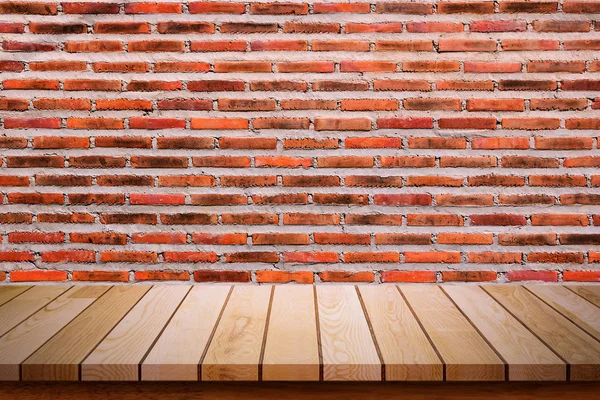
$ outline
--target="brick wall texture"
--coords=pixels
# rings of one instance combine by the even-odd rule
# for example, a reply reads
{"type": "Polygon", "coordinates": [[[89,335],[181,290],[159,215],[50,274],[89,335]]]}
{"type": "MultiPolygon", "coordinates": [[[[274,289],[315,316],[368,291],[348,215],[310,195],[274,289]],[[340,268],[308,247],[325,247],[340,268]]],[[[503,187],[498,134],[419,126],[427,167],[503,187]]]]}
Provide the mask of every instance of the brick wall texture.
{"type": "Polygon", "coordinates": [[[43,280],[104,281],[180,280],[194,282],[299,282],[572,281],[600,281],[600,93],[600,1],[491,1],[209,2],[205,1],[107,2],[0,2],[0,115],[2,131],[0,137],[0,280],[5,283],[43,280]]]}

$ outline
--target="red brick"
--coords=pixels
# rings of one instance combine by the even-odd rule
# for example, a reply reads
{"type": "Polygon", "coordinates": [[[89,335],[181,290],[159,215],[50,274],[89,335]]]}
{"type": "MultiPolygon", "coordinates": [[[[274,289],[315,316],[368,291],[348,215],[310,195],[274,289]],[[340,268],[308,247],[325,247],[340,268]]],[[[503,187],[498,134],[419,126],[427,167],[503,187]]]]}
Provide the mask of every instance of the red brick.
{"type": "Polygon", "coordinates": [[[243,3],[219,2],[198,1],[189,3],[189,10],[191,14],[243,14],[245,10],[245,4],[243,3]]]}
{"type": "MultiPolygon", "coordinates": [[[[327,61],[317,61],[311,62],[297,61],[295,62],[280,62],[276,63],[276,67],[278,72],[283,73],[297,73],[301,72],[310,73],[329,73],[334,71],[334,63],[327,61]]],[[[270,72],[270,65],[269,67],[269,71],[263,71],[266,72],[270,72]]]]}
{"type": "Polygon", "coordinates": [[[523,258],[521,253],[505,252],[493,252],[487,251],[489,252],[468,253],[468,259],[469,263],[497,264],[510,264],[521,263],[523,258]]]}
{"type": "Polygon", "coordinates": [[[568,21],[546,20],[535,20],[532,24],[533,30],[537,32],[589,32],[591,27],[590,22],[586,21],[568,21]]]}
{"type": "Polygon", "coordinates": [[[18,270],[10,272],[10,282],[32,282],[55,281],[67,281],[67,271],[36,270],[18,270]]]}
{"type": "MultiPolygon", "coordinates": [[[[93,41],[80,42],[74,41],[67,41],[65,45],[65,51],[72,53],[85,53],[108,52],[123,52],[123,45],[121,41],[113,40],[95,40],[93,41]]],[[[51,51],[50,49],[45,51],[51,51]]]]}
{"type": "Polygon", "coordinates": [[[528,1],[526,0],[522,1],[508,0],[506,1],[500,1],[500,12],[513,13],[556,13],[558,6],[558,2],[554,1],[528,1]]]}
{"type": "Polygon", "coordinates": [[[509,271],[506,275],[507,280],[512,281],[535,281],[556,282],[558,279],[558,273],[555,271],[545,271],[523,270],[516,271],[509,271]]]}
{"type": "Polygon", "coordinates": [[[160,33],[215,33],[215,25],[211,23],[205,22],[195,22],[173,21],[169,21],[165,22],[159,22],[156,26],[156,30],[160,33]]]}
{"type": "Polygon", "coordinates": [[[63,13],[68,14],[119,14],[119,7],[118,3],[106,3],[100,2],[96,3],[72,2],[65,2],[61,4],[63,13]]]}
{"type": "Polygon", "coordinates": [[[436,271],[381,271],[381,280],[385,283],[390,282],[394,282],[427,283],[431,283],[436,282],[436,271]]]}
{"type": "Polygon", "coordinates": [[[136,271],[133,278],[137,281],[188,281],[190,278],[190,273],[183,271],[136,271]]]}
{"type": "Polygon", "coordinates": [[[450,244],[473,245],[483,245],[488,244],[488,245],[493,243],[493,235],[488,233],[480,233],[482,234],[474,233],[446,233],[444,232],[437,235],[437,242],[441,244],[450,244]]]}
{"type": "Polygon", "coordinates": [[[438,126],[442,129],[496,129],[496,119],[492,118],[441,118],[438,122],[438,126]]]}
{"type": "Polygon", "coordinates": [[[358,33],[402,33],[402,24],[398,22],[376,23],[377,24],[367,23],[355,23],[349,22],[345,24],[345,32],[349,34],[358,33]]]}
{"type": "Polygon", "coordinates": [[[556,245],[556,234],[552,233],[547,234],[500,234],[498,237],[498,242],[500,245],[511,246],[540,245],[556,245]]]}
{"type": "Polygon", "coordinates": [[[181,13],[182,9],[181,4],[175,3],[147,3],[141,2],[139,3],[130,3],[124,5],[124,10],[126,14],[160,14],[181,13]]]}
{"type": "Polygon", "coordinates": [[[376,13],[405,14],[410,14],[425,15],[433,13],[433,5],[430,3],[406,2],[376,2],[376,13]]]}
{"type": "Polygon", "coordinates": [[[527,27],[527,22],[524,20],[500,20],[496,21],[473,21],[470,25],[470,32],[521,32],[526,31],[527,27]]]}
{"type": "Polygon", "coordinates": [[[113,282],[129,282],[129,275],[128,271],[72,271],[72,279],[75,281],[98,282],[104,281],[113,282]]]}
{"type": "Polygon", "coordinates": [[[194,280],[197,282],[250,282],[250,273],[247,271],[233,271],[229,270],[225,271],[203,270],[194,271],[194,280]]]}
{"type": "Polygon", "coordinates": [[[404,262],[407,263],[456,263],[460,262],[460,252],[451,252],[433,251],[431,252],[404,252],[404,262]]]}
{"type": "Polygon", "coordinates": [[[571,263],[582,264],[584,261],[584,253],[562,253],[536,252],[532,252],[527,255],[527,261],[531,263],[571,263]]]}
{"type": "Polygon", "coordinates": [[[317,273],[322,282],[373,282],[374,278],[374,273],[370,271],[352,272],[344,271],[326,271],[317,273]]]}
{"type": "Polygon", "coordinates": [[[94,33],[109,34],[145,34],[150,33],[150,25],[146,22],[133,22],[96,22],[93,27],[94,33]]]}
{"type": "Polygon", "coordinates": [[[439,52],[492,52],[496,51],[496,40],[482,39],[439,39],[439,52]]]}
{"type": "Polygon", "coordinates": [[[375,244],[380,245],[428,245],[432,243],[431,236],[430,234],[381,234],[377,233],[379,234],[375,234],[375,244]]]}
{"type": "Polygon", "coordinates": [[[49,232],[45,233],[39,232],[10,232],[8,235],[8,243],[47,243],[49,244],[64,243],[65,239],[65,236],[63,232],[49,232]]]}
{"type": "Polygon", "coordinates": [[[256,271],[256,278],[257,282],[262,283],[288,283],[292,282],[299,283],[313,283],[313,273],[308,271],[295,271],[291,272],[287,271],[282,271],[262,270],[260,271],[256,271]]]}
{"type": "Polygon", "coordinates": [[[516,73],[521,72],[522,66],[520,62],[508,62],[504,63],[498,62],[464,62],[464,71],[467,73],[490,73],[494,72],[505,73],[516,73]]]}
{"type": "Polygon", "coordinates": [[[128,52],[185,52],[185,45],[183,41],[171,40],[170,41],[164,40],[149,40],[147,41],[130,41],[127,48],[128,52]]]}
{"type": "Polygon", "coordinates": [[[579,271],[570,270],[566,271],[563,271],[563,281],[589,282],[600,282],[600,271],[579,271]]]}
{"type": "Polygon", "coordinates": [[[93,251],[85,250],[57,250],[59,251],[47,252],[42,252],[41,257],[42,262],[53,263],[95,263],[95,254],[93,251]]]}
{"type": "Polygon", "coordinates": [[[442,281],[447,282],[457,281],[470,282],[474,282],[495,281],[497,278],[497,273],[494,271],[442,271],[442,281]]]}

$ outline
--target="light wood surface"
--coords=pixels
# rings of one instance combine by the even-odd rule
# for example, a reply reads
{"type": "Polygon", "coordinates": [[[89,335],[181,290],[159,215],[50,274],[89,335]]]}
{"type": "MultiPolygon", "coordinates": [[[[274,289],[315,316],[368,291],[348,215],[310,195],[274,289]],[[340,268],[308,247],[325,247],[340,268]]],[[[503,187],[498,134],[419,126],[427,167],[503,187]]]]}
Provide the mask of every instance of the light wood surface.
{"type": "Polygon", "coordinates": [[[572,286],[570,285],[565,287],[584,298],[595,305],[600,307],[600,286],[594,286],[590,285],[582,286],[572,286]]]}
{"type": "Polygon", "coordinates": [[[22,368],[22,380],[41,380],[48,381],[57,380],[79,381],[79,365],[94,348],[131,309],[151,287],[147,286],[114,286],[106,293],[78,316],[23,363],[22,368]]]}
{"type": "Polygon", "coordinates": [[[396,286],[388,286],[380,287],[372,286],[358,286],[385,364],[386,381],[423,381],[434,380],[441,381],[443,377],[443,366],[433,347],[406,303],[399,292],[396,286]]]}
{"type": "Polygon", "coordinates": [[[471,380],[486,381],[499,381],[505,379],[505,372],[504,363],[438,286],[418,285],[401,285],[401,290],[430,337],[446,365],[446,381],[467,381],[471,380]]]}
{"type": "Polygon", "coordinates": [[[0,340],[0,380],[20,380],[20,364],[24,361],[42,345],[108,290],[108,286],[80,286],[67,291],[6,334],[0,340]]]}
{"type": "Polygon", "coordinates": [[[320,338],[322,347],[323,367],[323,380],[381,380],[381,363],[364,313],[360,302],[357,296],[356,288],[352,286],[331,286],[317,286],[320,338]]]}
{"type": "Polygon", "coordinates": [[[202,363],[202,380],[214,381],[225,380],[235,380],[256,381],[259,377],[259,366],[268,311],[272,290],[272,286],[248,286],[240,285],[234,287],[219,324],[202,363]]]}
{"type": "Polygon", "coordinates": [[[516,381],[566,381],[566,364],[539,340],[516,319],[512,316],[484,291],[479,286],[465,285],[447,285],[442,288],[466,316],[509,365],[509,380],[516,381]]]}
{"type": "Polygon", "coordinates": [[[525,287],[568,319],[593,336],[600,340],[600,309],[588,301],[582,298],[564,287],[553,285],[531,285],[525,287]]]}
{"type": "Polygon", "coordinates": [[[231,286],[222,286],[197,286],[193,287],[144,361],[142,365],[142,380],[168,380],[173,381],[198,380],[198,366],[228,296],[231,290],[231,286]]]}
{"type": "Polygon", "coordinates": [[[0,286],[0,306],[29,289],[32,286],[18,286],[6,285],[4,286],[0,286]]]}
{"type": "Polygon", "coordinates": [[[315,309],[315,294],[312,286],[304,285],[288,286],[276,286],[275,288],[268,327],[262,370],[262,379],[266,381],[314,381],[319,380],[319,355],[315,309]]]}
{"type": "Polygon", "coordinates": [[[152,345],[191,287],[187,286],[157,286],[150,289],[147,293],[126,316],[95,349],[84,361],[81,366],[81,379],[85,381],[118,380],[138,380],[138,365],[152,345]]]}
{"type": "Polygon", "coordinates": [[[482,287],[542,340],[548,345],[564,360],[570,364],[570,379],[574,381],[596,380],[600,379],[600,343],[568,320],[555,310],[541,301],[523,287],[512,285],[487,285],[482,287]]]}
{"type": "Polygon", "coordinates": [[[37,286],[29,290],[14,298],[0,307],[0,337],[56,298],[63,293],[71,288],[68,286],[57,286],[54,285],[50,286],[37,286]]]}
{"type": "Polygon", "coordinates": [[[417,285],[234,285],[63,285],[46,284],[37,286],[0,286],[0,294],[5,300],[0,309],[0,380],[47,381],[145,381],[217,381],[317,381],[430,381],[513,381],[600,380],[600,341],[598,337],[600,316],[600,285],[479,285],[473,284],[417,285]]]}

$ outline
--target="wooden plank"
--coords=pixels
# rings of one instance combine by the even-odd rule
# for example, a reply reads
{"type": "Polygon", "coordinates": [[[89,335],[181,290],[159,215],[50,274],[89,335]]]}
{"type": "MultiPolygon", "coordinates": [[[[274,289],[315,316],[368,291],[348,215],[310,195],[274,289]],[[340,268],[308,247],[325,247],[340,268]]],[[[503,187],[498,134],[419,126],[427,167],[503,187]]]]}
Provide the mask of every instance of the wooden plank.
{"type": "Polygon", "coordinates": [[[385,364],[386,381],[416,381],[443,380],[443,364],[408,306],[395,286],[381,285],[359,286],[359,290],[385,364]]]}
{"type": "Polygon", "coordinates": [[[138,366],[147,352],[191,288],[190,286],[163,286],[153,286],[146,294],[125,317],[81,364],[81,379],[85,381],[118,380],[138,380],[138,366]]]}
{"type": "Polygon", "coordinates": [[[202,363],[201,372],[202,380],[210,381],[229,380],[236,380],[255,381],[259,379],[259,366],[269,306],[272,290],[271,286],[239,286],[234,287],[202,363]]]}
{"type": "Polygon", "coordinates": [[[484,285],[483,288],[542,340],[548,345],[564,360],[570,364],[570,379],[575,381],[600,379],[600,343],[561,315],[549,306],[541,301],[523,287],[512,285],[484,285]]]}
{"type": "Polygon", "coordinates": [[[600,309],[591,303],[569,290],[562,286],[552,285],[529,285],[525,287],[532,292],[571,321],[590,334],[600,340],[600,309]]]}
{"type": "Polygon", "coordinates": [[[36,286],[5,304],[0,307],[0,337],[13,328],[69,289],[71,286],[61,285],[53,285],[49,286],[36,286]]]}
{"type": "Polygon", "coordinates": [[[22,293],[32,287],[30,286],[20,286],[7,285],[3,286],[0,286],[0,306],[11,300],[22,293]]]}
{"type": "Polygon", "coordinates": [[[584,298],[598,307],[600,307],[600,286],[589,285],[581,286],[572,286],[570,285],[566,287],[576,293],[580,296],[584,298]]]}
{"type": "Polygon", "coordinates": [[[448,285],[441,287],[488,341],[498,352],[508,364],[509,381],[551,381],[566,380],[566,364],[539,340],[517,320],[484,291],[479,286],[465,285],[448,285]]]}
{"type": "Polygon", "coordinates": [[[423,326],[446,365],[446,381],[499,381],[505,379],[505,365],[502,361],[438,286],[404,285],[399,288],[423,326]]]}
{"type": "Polygon", "coordinates": [[[319,366],[320,368],[315,308],[315,296],[313,286],[298,285],[294,286],[275,286],[269,321],[262,368],[262,379],[266,381],[319,381],[319,366]]]}
{"type": "Polygon", "coordinates": [[[198,366],[228,296],[231,290],[231,286],[213,285],[209,286],[197,286],[193,287],[142,364],[142,380],[168,380],[175,381],[190,380],[195,381],[199,380],[198,366]]]}
{"type": "Polygon", "coordinates": [[[60,330],[107,291],[110,286],[81,286],[68,291],[49,304],[13,329],[0,339],[0,380],[19,380],[20,370],[20,364],[60,330]]]}
{"type": "Polygon", "coordinates": [[[142,297],[149,290],[151,286],[131,285],[113,286],[104,296],[103,296],[78,316],[62,330],[24,362],[22,366],[22,380],[42,380],[49,381],[60,380],[79,381],[79,365],[84,359],[142,297]]]}
{"type": "Polygon", "coordinates": [[[328,381],[335,380],[382,380],[381,362],[357,293],[354,286],[336,286],[317,286],[318,311],[323,362],[323,379],[328,381]]]}

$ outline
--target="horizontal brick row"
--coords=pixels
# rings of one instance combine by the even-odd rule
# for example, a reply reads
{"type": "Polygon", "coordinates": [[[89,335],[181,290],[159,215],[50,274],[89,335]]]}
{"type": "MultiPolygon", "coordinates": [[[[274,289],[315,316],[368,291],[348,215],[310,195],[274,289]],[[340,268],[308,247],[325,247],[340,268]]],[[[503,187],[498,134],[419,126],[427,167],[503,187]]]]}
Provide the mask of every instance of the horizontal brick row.
{"type": "MultiPolygon", "coordinates": [[[[26,270],[11,272],[9,280],[14,282],[64,281],[69,280],[85,282],[118,282],[173,281],[218,282],[247,282],[254,281],[260,283],[297,283],[308,284],[316,282],[380,282],[384,283],[395,282],[423,283],[446,282],[511,282],[534,281],[555,282],[560,281],[569,282],[600,282],[600,273],[596,271],[565,270],[560,272],[553,270],[515,270],[506,273],[486,270],[446,271],[421,270],[407,271],[395,270],[373,271],[325,271],[316,273],[311,271],[299,271],[259,270],[252,272],[248,271],[226,270],[204,270],[192,272],[173,270],[155,270],[130,272],[125,270],[109,271],[96,270],[52,271],[39,271],[26,270]]],[[[0,281],[6,280],[8,276],[4,271],[0,276],[0,281]]]]}
{"type": "MultiPolygon", "coordinates": [[[[531,99],[515,98],[502,99],[482,98],[471,98],[464,100],[459,98],[445,97],[437,98],[409,97],[402,100],[374,98],[333,100],[323,99],[306,100],[302,99],[232,99],[226,98],[214,99],[198,99],[176,98],[159,100],[157,106],[159,110],[173,111],[177,110],[192,111],[272,111],[295,110],[328,110],[356,112],[363,111],[397,111],[401,110],[422,111],[467,111],[471,112],[502,111],[518,112],[555,110],[560,111],[580,111],[588,109],[600,109],[600,98],[594,99],[591,103],[585,98],[535,98],[531,99]]],[[[28,99],[18,98],[3,98],[0,102],[0,110],[11,111],[51,110],[108,111],[137,110],[151,110],[153,105],[151,100],[137,99],[99,99],[93,100],[82,98],[41,98],[32,100],[30,104],[28,99]]],[[[163,129],[177,126],[168,126],[167,121],[174,125],[179,121],[187,121],[179,118],[132,117],[128,120],[130,130],[145,121],[157,121],[156,128],[161,128],[159,121],[165,123],[163,129]]],[[[311,121],[309,117],[281,118],[274,117],[266,118],[253,119],[258,122],[257,129],[268,122],[284,121],[288,119],[290,126],[296,120],[296,129],[307,128],[311,121]]],[[[52,121],[58,118],[16,118],[6,117],[4,120],[5,128],[10,129],[11,125],[20,128],[27,128],[25,123],[17,124],[26,121],[52,121]]],[[[322,118],[316,118],[311,122],[318,123],[322,118]]],[[[60,120],[68,125],[69,119],[60,120]]],[[[567,121],[576,120],[570,117],[567,121]]]]}
{"type": "Polygon", "coordinates": [[[92,4],[81,2],[44,2],[10,1],[0,2],[0,14],[58,15],[63,14],[179,14],[183,13],[198,14],[236,14],[267,15],[291,15],[298,16],[312,14],[348,13],[366,14],[370,13],[418,15],[443,14],[456,14],[533,13],[552,14],[561,12],[568,13],[600,13],[600,6],[591,1],[524,1],[512,0],[490,1],[451,1],[446,0],[417,2],[401,1],[381,1],[348,3],[342,2],[225,2],[216,2],[194,1],[187,3],[159,2],[135,2],[123,4],[109,1],[92,4]]]}
{"type": "MultiPolygon", "coordinates": [[[[524,62],[475,62],[451,60],[443,61],[403,61],[398,63],[389,61],[344,61],[292,62],[244,61],[213,62],[189,62],[179,61],[150,63],[141,61],[135,62],[90,62],[74,60],[34,61],[29,62],[9,60],[0,61],[0,71],[7,72],[68,71],[104,73],[170,73],[175,72],[198,73],[213,72],[217,73],[238,72],[279,72],[283,73],[306,72],[324,73],[337,71],[342,72],[429,72],[500,73],[504,74],[517,73],[550,73],[554,72],[577,73],[600,71],[600,61],[589,62],[578,60],[569,61],[543,60],[536,60],[524,62]]],[[[71,91],[76,90],[115,91],[114,87],[135,91],[144,85],[145,81],[132,81],[71,79],[62,82],[63,90],[71,91]],[[119,87],[115,82],[122,83],[119,87]]],[[[299,80],[293,81],[258,81],[249,81],[249,90],[254,91],[308,91],[309,82],[299,80]]],[[[404,91],[430,91],[432,83],[424,80],[405,80],[406,88],[397,90],[389,87],[395,80],[386,79],[372,81],[372,88],[377,91],[393,90],[404,91]]],[[[551,86],[565,90],[591,90],[598,85],[598,80],[588,79],[584,80],[568,80],[543,84],[538,82],[535,90],[551,86]]],[[[199,85],[210,80],[206,79],[202,81],[159,81],[166,85],[159,90],[183,90],[184,86],[191,91],[203,91],[199,85]]],[[[532,85],[536,85],[536,81],[505,79],[495,83],[499,90],[510,90],[514,86],[532,85]]],[[[246,87],[244,81],[223,81],[222,86],[211,91],[243,91],[246,87]]],[[[352,91],[366,90],[371,88],[367,81],[352,81],[357,86],[353,89],[343,86],[344,81],[340,81],[340,88],[333,87],[327,91],[352,91]],[[360,83],[367,83],[367,88],[361,89],[360,83]]],[[[11,90],[32,90],[37,88],[27,86],[26,82],[16,79],[3,82],[11,90]],[[20,87],[15,87],[18,82],[22,82],[20,87]]],[[[49,82],[61,84],[59,80],[37,80],[39,85],[46,84],[38,89],[53,90],[49,82]]],[[[317,91],[322,91],[323,80],[310,83],[310,87],[315,86],[317,91]]],[[[436,85],[444,87],[446,81],[437,81],[436,85]]]]}
{"type": "MultiPolygon", "coordinates": [[[[255,41],[225,40],[205,41],[161,40],[132,40],[127,42],[116,40],[98,40],[80,41],[72,40],[58,43],[46,42],[3,40],[1,49],[6,52],[29,53],[61,51],[69,53],[117,53],[121,52],[138,53],[200,53],[227,52],[238,53],[259,51],[296,52],[375,52],[393,52],[482,53],[532,51],[585,51],[600,49],[600,40],[567,39],[563,40],[543,39],[441,39],[435,40],[378,40],[374,41],[354,40],[265,40],[255,41]]],[[[284,62],[274,64],[281,72],[304,72],[300,65],[310,66],[311,72],[333,72],[334,62],[320,64],[314,61],[303,63],[284,62]]],[[[368,71],[396,72],[395,63],[370,61],[368,71]]],[[[271,72],[271,66],[265,63],[257,63],[251,66],[247,63],[248,70],[242,72],[271,72]]],[[[340,66],[342,72],[354,72],[364,69],[354,63],[341,61],[340,66]]],[[[216,63],[214,72],[224,72],[232,67],[226,63],[216,63]]],[[[409,63],[405,70],[410,71],[409,63]]],[[[195,70],[191,72],[204,72],[195,70]]]]}
{"type": "MultiPolygon", "coordinates": [[[[489,130],[501,129],[508,130],[525,130],[530,131],[566,129],[571,130],[600,130],[600,118],[568,118],[563,120],[559,118],[531,117],[507,117],[499,120],[493,117],[441,117],[437,119],[429,117],[387,117],[374,120],[370,118],[332,118],[284,117],[280,118],[274,117],[249,119],[241,118],[190,118],[189,120],[180,118],[132,117],[127,119],[108,117],[34,118],[8,117],[1,119],[5,130],[23,129],[112,130],[136,129],[151,130],[182,129],[203,130],[222,130],[275,129],[329,131],[368,131],[380,129],[410,129],[489,130]]],[[[588,138],[591,148],[592,138],[588,138]]],[[[402,147],[398,144],[390,147],[402,147]]],[[[375,149],[382,146],[376,144],[375,149]]]]}
{"type": "MultiPolygon", "coordinates": [[[[257,233],[251,234],[235,233],[212,234],[205,232],[197,232],[189,234],[185,232],[156,232],[131,234],[111,232],[80,232],[72,233],[58,232],[21,231],[8,233],[6,243],[78,243],[122,246],[136,244],[164,244],[175,245],[196,244],[219,245],[307,245],[311,244],[328,245],[369,245],[373,242],[378,245],[419,245],[442,244],[482,245],[496,243],[505,246],[540,245],[544,246],[596,244],[600,242],[600,234],[517,234],[465,233],[443,232],[433,235],[429,233],[410,234],[406,233],[375,233],[372,238],[369,234],[335,233],[257,233]]],[[[555,225],[588,226],[587,215],[567,214],[536,214],[531,217],[531,224],[540,226],[555,225]]],[[[437,225],[452,226],[463,225],[463,218],[454,215],[426,214],[407,214],[408,225],[417,226],[430,226],[437,225]]],[[[520,215],[492,214],[470,215],[472,225],[525,226],[526,218],[520,215]]],[[[160,214],[160,220],[165,224],[181,224],[186,218],[197,219],[188,223],[195,225],[210,224],[210,216],[198,214],[160,214]],[[203,217],[206,221],[199,221],[203,217]]],[[[392,226],[401,223],[402,215],[381,216],[349,214],[350,219],[378,220],[384,225],[392,226]],[[386,224],[384,217],[391,219],[386,224]]],[[[118,218],[122,215],[101,215],[100,219],[118,218]]],[[[298,214],[289,214],[284,216],[284,220],[297,218],[298,214]]],[[[239,214],[233,218],[244,217],[257,217],[251,214],[239,214]]],[[[572,258],[583,262],[583,256],[579,253],[572,258]]],[[[275,216],[259,215],[265,219],[275,219],[275,216]]],[[[593,220],[597,223],[600,219],[600,215],[594,215],[593,220]]],[[[49,214],[39,216],[40,221],[49,214]]],[[[143,214],[136,216],[140,221],[143,214]]],[[[226,218],[232,217],[227,213],[226,218]]]]}
{"type": "Polygon", "coordinates": [[[42,264],[63,263],[93,263],[110,264],[114,263],[125,264],[131,263],[144,265],[166,263],[205,264],[218,262],[231,263],[273,264],[281,261],[291,264],[327,264],[340,262],[357,264],[374,263],[396,264],[400,263],[411,264],[436,264],[440,263],[447,264],[472,263],[483,264],[520,264],[525,261],[529,263],[583,264],[585,259],[591,264],[600,262],[600,252],[583,253],[561,252],[533,252],[529,253],[485,251],[481,252],[425,251],[406,251],[401,253],[389,251],[369,252],[348,252],[341,254],[331,251],[295,251],[281,253],[269,251],[232,252],[219,255],[215,252],[179,251],[152,252],[148,251],[97,251],[78,249],[65,249],[65,250],[41,252],[38,256],[29,251],[0,251],[0,259],[4,262],[33,262],[37,256],[42,264]]]}

